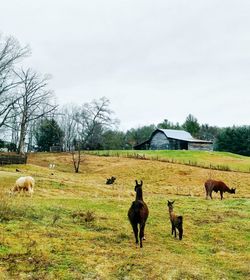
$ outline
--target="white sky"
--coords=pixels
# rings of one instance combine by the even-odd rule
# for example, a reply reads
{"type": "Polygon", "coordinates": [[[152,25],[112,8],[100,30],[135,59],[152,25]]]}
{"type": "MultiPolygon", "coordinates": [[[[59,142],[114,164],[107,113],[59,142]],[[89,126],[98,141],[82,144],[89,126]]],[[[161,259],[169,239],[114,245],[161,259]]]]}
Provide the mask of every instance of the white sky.
{"type": "Polygon", "coordinates": [[[69,103],[81,104],[105,96],[110,99],[111,107],[117,118],[121,120],[120,128],[124,130],[139,126],[158,123],[167,118],[169,121],[183,123],[189,113],[193,114],[201,124],[206,123],[219,126],[250,125],[250,0],[85,0],[1,0],[0,32],[4,35],[14,35],[22,45],[29,44],[32,50],[32,56],[26,60],[26,65],[44,74],[48,73],[52,74],[51,87],[54,91],[60,104],[69,103]]]}

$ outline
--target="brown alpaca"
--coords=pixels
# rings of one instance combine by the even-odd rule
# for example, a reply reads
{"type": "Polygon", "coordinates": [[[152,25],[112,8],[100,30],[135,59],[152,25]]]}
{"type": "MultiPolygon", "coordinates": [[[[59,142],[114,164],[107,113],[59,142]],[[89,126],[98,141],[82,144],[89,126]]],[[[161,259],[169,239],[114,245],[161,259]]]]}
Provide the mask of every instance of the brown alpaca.
{"type": "Polygon", "coordinates": [[[128,217],[133,229],[134,235],[136,240],[136,244],[138,244],[138,223],[139,225],[140,231],[139,235],[140,241],[140,246],[142,249],[142,241],[144,237],[144,230],[146,222],[148,217],[149,211],[147,206],[143,199],[142,187],[143,183],[142,180],[140,184],[139,185],[136,179],[135,193],[136,191],[136,198],[134,202],[132,202],[132,204],[128,212],[128,217]]]}
{"type": "Polygon", "coordinates": [[[223,194],[224,192],[233,193],[235,194],[236,188],[232,188],[230,189],[225,183],[221,181],[218,181],[210,179],[205,182],[206,198],[207,200],[209,195],[212,200],[212,193],[213,191],[217,193],[218,191],[220,192],[221,200],[223,199],[223,194]]]}
{"type": "Polygon", "coordinates": [[[172,235],[174,234],[176,239],[176,228],[178,229],[179,233],[179,240],[182,240],[183,232],[183,217],[181,216],[176,216],[176,215],[173,211],[173,206],[174,202],[168,201],[168,205],[167,203],[169,210],[170,220],[172,227],[172,235]]]}

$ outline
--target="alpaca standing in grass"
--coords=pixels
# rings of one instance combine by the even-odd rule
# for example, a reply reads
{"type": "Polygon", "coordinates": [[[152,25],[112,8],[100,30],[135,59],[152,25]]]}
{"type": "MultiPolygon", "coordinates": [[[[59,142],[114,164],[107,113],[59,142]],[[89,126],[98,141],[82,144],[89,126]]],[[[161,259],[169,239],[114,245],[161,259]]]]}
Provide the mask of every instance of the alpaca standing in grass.
{"type": "Polygon", "coordinates": [[[233,193],[235,194],[236,188],[232,188],[230,189],[225,183],[221,181],[218,181],[210,179],[205,182],[206,198],[207,200],[209,195],[212,200],[212,193],[213,191],[217,193],[218,191],[220,192],[221,200],[223,199],[223,194],[224,192],[233,193]]]}
{"type": "Polygon", "coordinates": [[[133,201],[131,206],[128,212],[128,217],[132,226],[136,241],[136,245],[137,244],[139,243],[138,238],[138,225],[139,223],[140,231],[139,235],[140,241],[140,246],[142,249],[142,241],[144,237],[144,230],[145,226],[149,213],[148,207],[147,206],[143,199],[142,187],[143,183],[142,180],[140,184],[139,185],[136,179],[135,193],[136,191],[136,197],[135,201],[133,201]]]}
{"type": "Polygon", "coordinates": [[[31,195],[34,191],[35,182],[34,178],[30,176],[25,176],[27,177],[21,177],[17,179],[14,186],[11,191],[11,193],[19,192],[20,193],[21,191],[29,193],[31,195]]]}
{"type": "Polygon", "coordinates": [[[174,202],[168,201],[168,205],[167,203],[169,210],[170,220],[172,227],[172,235],[175,234],[175,238],[176,236],[176,228],[178,229],[179,233],[179,240],[182,240],[183,232],[183,217],[181,216],[176,216],[176,215],[173,210],[173,206],[174,202]]]}

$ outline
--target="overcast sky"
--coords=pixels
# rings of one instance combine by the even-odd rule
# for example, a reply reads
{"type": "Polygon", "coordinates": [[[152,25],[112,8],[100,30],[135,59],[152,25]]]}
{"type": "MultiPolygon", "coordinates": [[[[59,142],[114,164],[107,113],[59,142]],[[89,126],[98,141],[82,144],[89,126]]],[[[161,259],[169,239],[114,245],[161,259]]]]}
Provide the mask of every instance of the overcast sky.
{"type": "Polygon", "coordinates": [[[111,101],[110,107],[121,122],[119,127],[124,130],[150,124],[156,124],[166,119],[175,122],[183,123],[190,112],[199,122],[217,126],[250,125],[250,0],[93,0],[1,0],[0,32],[4,35],[14,35],[22,45],[29,44],[32,50],[32,56],[25,61],[26,65],[44,74],[49,72],[53,77],[50,84],[55,93],[60,104],[69,103],[81,104],[105,96],[111,101]]]}

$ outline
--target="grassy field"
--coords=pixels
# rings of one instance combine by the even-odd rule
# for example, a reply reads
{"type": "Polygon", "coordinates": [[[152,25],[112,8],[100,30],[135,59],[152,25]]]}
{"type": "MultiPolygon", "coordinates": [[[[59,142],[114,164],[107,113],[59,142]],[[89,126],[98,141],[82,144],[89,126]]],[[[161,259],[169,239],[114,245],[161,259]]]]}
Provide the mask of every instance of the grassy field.
{"type": "MultiPolygon", "coordinates": [[[[71,154],[31,154],[26,165],[0,166],[0,279],[126,279],[249,279],[250,275],[250,183],[250,173],[221,171],[152,160],[144,160],[121,157],[100,157],[92,155],[84,155],[79,174],[73,173],[71,154]],[[150,213],[145,230],[146,240],[142,249],[135,245],[132,229],[127,218],[127,212],[134,198],[134,179],[143,180],[144,199],[148,205],[150,213]],[[210,177],[223,180],[228,184],[237,188],[235,194],[225,194],[222,202],[215,193],[213,200],[205,200],[204,181],[210,177]],[[33,197],[19,195],[11,197],[6,193],[20,175],[31,175],[37,180],[33,197]],[[175,199],[175,212],[184,217],[184,234],[182,242],[171,236],[169,217],[166,204],[169,199],[175,199]],[[105,184],[107,178],[113,175],[118,178],[113,186],[105,184]],[[53,170],[48,168],[48,163],[55,163],[57,167],[53,170]],[[21,169],[20,173],[15,172],[16,168],[21,169]]],[[[242,165],[248,160],[243,158],[242,165]]],[[[213,164],[218,164],[216,159],[213,164]]],[[[240,160],[236,163],[240,166],[240,160]]]]}
{"type": "Polygon", "coordinates": [[[112,156],[147,159],[162,161],[172,163],[182,164],[217,170],[227,171],[250,172],[250,157],[243,156],[226,152],[199,151],[179,150],[141,150],[143,151],[135,150],[123,150],[119,151],[89,151],[88,154],[103,156],[112,156]]]}

